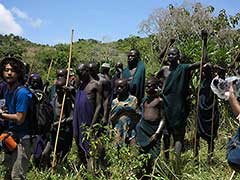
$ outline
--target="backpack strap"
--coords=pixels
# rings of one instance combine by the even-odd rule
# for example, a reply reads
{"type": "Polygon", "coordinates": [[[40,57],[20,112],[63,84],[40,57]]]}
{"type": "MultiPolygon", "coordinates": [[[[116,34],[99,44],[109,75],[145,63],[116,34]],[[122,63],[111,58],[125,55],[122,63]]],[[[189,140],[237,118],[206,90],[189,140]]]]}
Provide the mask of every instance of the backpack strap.
{"type": "Polygon", "coordinates": [[[21,89],[25,87],[23,86],[18,86],[15,90],[13,95],[14,99],[14,109],[16,112],[16,108],[17,96],[16,98],[17,92],[21,89]]]}
{"type": "MultiPolygon", "coordinates": [[[[14,92],[13,96],[14,98],[14,109],[16,112],[16,108],[17,98],[16,96],[20,89],[25,88],[27,88],[25,86],[21,85],[22,86],[18,86],[14,92]]],[[[30,133],[30,143],[33,144],[33,140],[34,136],[33,137],[32,133],[30,133]]],[[[31,114],[31,110],[30,109],[32,108],[28,107],[28,109],[27,113],[30,114],[31,114]]],[[[29,91],[32,93],[32,92],[30,89],[29,91]]],[[[29,122],[29,126],[31,123],[31,122],[29,122]]],[[[31,117],[31,115],[28,116],[31,117]]],[[[31,121],[31,119],[29,120],[31,121]]]]}

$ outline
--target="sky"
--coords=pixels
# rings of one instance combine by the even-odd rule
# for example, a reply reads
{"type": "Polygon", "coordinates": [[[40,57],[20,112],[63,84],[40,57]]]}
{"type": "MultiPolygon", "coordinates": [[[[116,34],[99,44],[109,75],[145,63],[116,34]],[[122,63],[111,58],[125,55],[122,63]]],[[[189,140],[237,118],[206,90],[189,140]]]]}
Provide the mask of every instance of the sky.
{"type": "Polygon", "coordinates": [[[216,13],[222,9],[226,9],[229,15],[234,15],[240,11],[240,0],[159,0],[38,0],[0,0],[0,34],[8,34],[12,33],[23,37],[35,43],[53,45],[59,43],[70,43],[71,30],[74,29],[74,41],[81,39],[95,39],[103,42],[116,41],[116,40],[126,38],[132,35],[142,36],[144,35],[139,33],[139,26],[142,21],[147,19],[154,10],[160,8],[167,8],[170,3],[176,6],[190,6],[192,3],[201,2],[203,6],[212,5],[215,9],[216,13]]]}

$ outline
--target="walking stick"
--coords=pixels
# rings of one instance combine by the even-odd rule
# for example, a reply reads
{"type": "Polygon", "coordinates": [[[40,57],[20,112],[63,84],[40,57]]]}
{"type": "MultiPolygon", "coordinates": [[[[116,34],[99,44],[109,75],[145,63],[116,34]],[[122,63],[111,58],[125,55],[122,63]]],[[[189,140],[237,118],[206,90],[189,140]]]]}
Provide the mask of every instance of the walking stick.
{"type": "Polygon", "coordinates": [[[233,171],[231,176],[229,180],[232,180],[235,174],[235,171],[233,171]]]}
{"type": "MultiPolygon", "coordinates": [[[[59,119],[58,124],[57,132],[56,137],[54,148],[53,160],[52,165],[52,174],[54,174],[54,170],[56,158],[56,153],[57,145],[59,134],[61,123],[61,121],[63,114],[64,107],[66,95],[66,91],[65,90],[62,102],[62,105],[59,119]]],[[[71,60],[72,52],[73,36],[74,31],[73,29],[71,33],[71,37],[70,48],[69,53],[68,68],[66,83],[66,87],[68,85],[70,70],[71,60]]]]}
{"type": "MultiPolygon", "coordinates": [[[[211,150],[210,154],[207,155],[211,155],[211,160],[212,159],[213,153],[212,149],[213,147],[213,138],[214,124],[215,111],[215,107],[216,97],[214,93],[213,96],[213,103],[212,114],[211,129],[211,135],[210,148],[210,152],[211,150]]],[[[212,160],[209,161],[211,162],[212,160]]]]}
{"type": "MultiPolygon", "coordinates": [[[[205,46],[206,41],[205,40],[207,39],[203,39],[202,44],[202,55],[200,63],[200,76],[198,89],[197,96],[197,107],[196,105],[197,110],[196,111],[197,117],[195,121],[195,125],[194,140],[195,138],[194,145],[194,153],[196,153],[197,149],[197,134],[198,122],[199,108],[198,110],[199,104],[200,92],[202,76],[202,71],[203,61],[206,61],[206,54],[207,50],[205,46]]],[[[204,29],[202,32],[202,39],[204,35],[207,36],[207,33],[204,29]]]]}
{"type": "MultiPolygon", "coordinates": [[[[48,81],[50,74],[53,62],[53,58],[51,58],[51,61],[48,69],[48,73],[47,76],[46,81],[48,81]]],[[[45,92],[47,87],[48,86],[44,86],[43,92],[45,92]]]]}
{"type": "Polygon", "coordinates": [[[175,41],[175,39],[172,43],[171,40],[169,43],[168,41],[167,47],[164,47],[167,49],[163,50],[166,52],[164,52],[164,56],[160,64],[160,69],[165,61],[167,54],[168,51],[171,46],[175,41]]]}

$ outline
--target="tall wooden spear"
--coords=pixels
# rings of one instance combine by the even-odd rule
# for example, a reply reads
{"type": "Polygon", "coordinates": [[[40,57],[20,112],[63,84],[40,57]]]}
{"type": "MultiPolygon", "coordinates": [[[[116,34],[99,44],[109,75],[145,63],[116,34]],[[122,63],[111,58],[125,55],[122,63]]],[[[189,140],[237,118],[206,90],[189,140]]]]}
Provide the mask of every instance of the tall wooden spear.
{"type": "MultiPolygon", "coordinates": [[[[214,126],[215,111],[215,109],[216,97],[214,93],[213,96],[213,103],[212,112],[211,127],[211,132],[210,147],[210,151],[211,151],[209,155],[208,153],[208,156],[211,155],[210,157],[211,159],[213,155],[212,149],[213,147],[213,140],[214,126]]],[[[210,158],[210,162],[212,161],[210,158]]]]}
{"type": "Polygon", "coordinates": [[[194,153],[198,152],[197,151],[197,132],[198,124],[197,120],[198,122],[199,108],[198,110],[199,104],[200,89],[202,77],[202,71],[203,63],[205,63],[207,58],[207,38],[208,34],[206,30],[202,30],[201,34],[202,38],[202,54],[200,64],[200,76],[198,89],[197,96],[197,104],[196,109],[197,107],[196,113],[197,111],[197,117],[195,121],[195,125],[194,140],[194,153]]]}
{"type": "MultiPolygon", "coordinates": [[[[59,134],[61,123],[61,121],[63,114],[64,107],[66,95],[66,91],[65,90],[62,102],[62,105],[59,119],[58,124],[57,132],[55,141],[54,150],[53,158],[52,167],[52,175],[54,172],[56,157],[56,152],[58,140],[59,134]]],[[[66,82],[66,86],[68,85],[70,70],[71,61],[72,53],[73,36],[74,31],[72,28],[71,37],[70,47],[69,54],[68,66],[67,77],[66,82]]]]}
{"type": "Polygon", "coordinates": [[[167,44],[165,48],[164,48],[160,54],[160,59],[162,56],[162,60],[160,64],[160,69],[164,63],[166,59],[167,53],[169,49],[175,41],[175,39],[170,39],[170,40],[167,44]]]}

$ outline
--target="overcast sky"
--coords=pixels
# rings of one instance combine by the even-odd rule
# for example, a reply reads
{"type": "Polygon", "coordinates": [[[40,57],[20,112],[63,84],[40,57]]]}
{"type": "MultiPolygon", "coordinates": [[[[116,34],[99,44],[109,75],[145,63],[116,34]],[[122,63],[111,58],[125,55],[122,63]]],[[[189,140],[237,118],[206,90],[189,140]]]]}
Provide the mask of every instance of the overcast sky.
{"type": "Polygon", "coordinates": [[[170,3],[176,6],[180,6],[184,5],[189,6],[195,2],[201,2],[204,6],[213,5],[217,12],[222,9],[226,9],[229,15],[234,15],[240,11],[240,0],[198,0],[200,1],[192,0],[127,0],[48,0],[0,0],[0,34],[7,34],[12,33],[16,35],[19,35],[31,41],[36,43],[53,45],[57,43],[69,43],[71,29],[74,29],[74,40],[81,39],[87,39],[91,38],[101,41],[114,41],[122,38],[126,38],[130,35],[142,35],[138,33],[139,29],[139,24],[149,16],[154,9],[161,8],[167,8],[170,3]]]}

